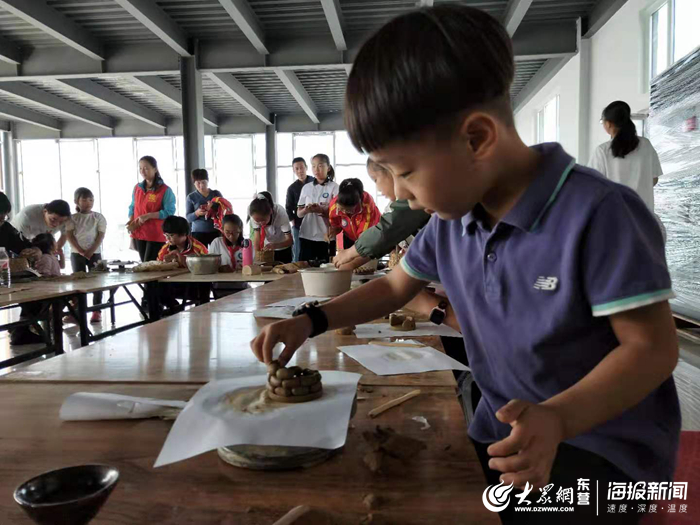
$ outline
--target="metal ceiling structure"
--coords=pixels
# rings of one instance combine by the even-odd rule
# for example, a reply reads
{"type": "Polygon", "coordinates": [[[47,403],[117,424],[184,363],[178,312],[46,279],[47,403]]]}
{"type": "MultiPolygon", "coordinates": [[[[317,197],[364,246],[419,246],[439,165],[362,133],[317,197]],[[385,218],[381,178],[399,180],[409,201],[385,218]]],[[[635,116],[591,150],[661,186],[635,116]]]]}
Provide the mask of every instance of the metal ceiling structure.
{"type": "Polygon", "coordinates": [[[0,129],[13,130],[14,138],[63,138],[183,134],[183,84],[180,64],[195,56],[205,133],[214,134],[264,132],[274,121],[277,131],[307,131],[343,129],[342,114],[345,85],[352,61],[365,38],[390,19],[419,7],[455,1],[482,9],[504,22],[513,39],[517,62],[516,77],[511,93],[515,104],[541,87],[542,78],[550,78],[576,51],[581,31],[588,37],[608,20],[626,0],[0,0],[0,129]]]}

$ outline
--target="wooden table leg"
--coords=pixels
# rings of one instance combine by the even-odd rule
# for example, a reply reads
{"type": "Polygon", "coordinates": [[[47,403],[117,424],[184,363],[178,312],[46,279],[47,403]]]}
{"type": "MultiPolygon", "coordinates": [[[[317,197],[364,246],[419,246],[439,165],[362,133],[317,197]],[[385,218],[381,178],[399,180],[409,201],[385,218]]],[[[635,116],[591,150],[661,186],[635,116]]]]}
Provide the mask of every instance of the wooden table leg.
{"type": "Polygon", "coordinates": [[[153,322],[161,319],[162,314],[158,291],[158,282],[156,281],[146,283],[145,288],[148,304],[149,318],[149,322],[153,322]]]}
{"type": "Polygon", "coordinates": [[[63,306],[63,302],[61,298],[52,301],[52,313],[51,324],[53,336],[53,346],[55,355],[64,354],[63,337],[62,314],[63,306]]]}
{"type": "Polygon", "coordinates": [[[78,306],[78,320],[80,332],[80,337],[81,347],[86,346],[90,343],[88,323],[87,322],[87,294],[82,293],[77,296],[78,306]]]}
{"type": "Polygon", "coordinates": [[[200,283],[198,293],[198,305],[201,305],[210,302],[210,298],[211,288],[212,287],[211,283],[200,283]]]}
{"type": "Polygon", "coordinates": [[[110,310],[111,324],[113,327],[116,323],[116,318],[115,299],[116,289],[110,289],[109,292],[110,293],[109,300],[110,310]]]}

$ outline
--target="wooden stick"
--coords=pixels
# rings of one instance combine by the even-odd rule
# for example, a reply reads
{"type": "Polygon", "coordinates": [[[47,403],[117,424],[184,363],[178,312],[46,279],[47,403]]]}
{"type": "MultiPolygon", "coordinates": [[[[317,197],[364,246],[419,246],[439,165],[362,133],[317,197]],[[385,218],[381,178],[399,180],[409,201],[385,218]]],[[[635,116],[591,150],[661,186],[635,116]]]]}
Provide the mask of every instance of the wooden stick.
{"type": "Polygon", "coordinates": [[[417,345],[408,343],[388,342],[374,341],[369,344],[373,345],[389,347],[412,348],[419,348],[422,346],[426,346],[421,344],[417,345]]]}
{"type": "Polygon", "coordinates": [[[294,508],[273,524],[274,525],[289,525],[294,523],[297,519],[310,511],[311,509],[309,506],[303,505],[294,508]]]}
{"type": "Polygon", "coordinates": [[[386,411],[407,401],[420,394],[422,392],[419,390],[414,390],[400,397],[386,403],[370,411],[368,414],[371,418],[374,418],[386,411]]]}

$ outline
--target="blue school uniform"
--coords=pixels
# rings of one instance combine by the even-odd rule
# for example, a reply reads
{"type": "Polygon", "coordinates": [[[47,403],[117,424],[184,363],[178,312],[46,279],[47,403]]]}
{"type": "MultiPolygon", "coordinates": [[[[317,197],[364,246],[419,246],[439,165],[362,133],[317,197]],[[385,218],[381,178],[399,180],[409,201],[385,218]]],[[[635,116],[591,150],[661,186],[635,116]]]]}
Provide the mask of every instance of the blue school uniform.
{"type": "MultiPolygon", "coordinates": [[[[478,442],[491,443],[508,437],[511,427],[496,420],[495,412],[513,398],[538,403],[552,397],[577,383],[619,345],[607,316],[673,298],[660,227],[641,199],[630,189],[602,178],[597,172],[578,165],[558,144],[544,144],[534,148],[543,155],[539,174],[513,208],[492,230],[484,222],[484,210],[479,204],[460,220],[441,220],[436,214],[419,234],[402,261],[402,268],[414,278],[443,283],[463,333],[469,363],[483,396],[468,432],[478,442]]],[[[636,481],[671,481],[674,472],[680,431],[680,411],[674,380],[670,378],[633,408],[567,443],[602,456],[636,481]]]]}

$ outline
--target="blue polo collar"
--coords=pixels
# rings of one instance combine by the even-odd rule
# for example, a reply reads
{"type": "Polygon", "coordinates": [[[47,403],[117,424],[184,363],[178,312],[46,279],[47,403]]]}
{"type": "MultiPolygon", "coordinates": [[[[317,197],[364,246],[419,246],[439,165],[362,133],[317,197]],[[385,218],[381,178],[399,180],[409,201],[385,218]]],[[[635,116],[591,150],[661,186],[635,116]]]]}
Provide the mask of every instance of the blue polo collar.
{"type": "MultiPolygon", "coordinates": [[[[543,156],[539,167],[540,173],[533,181],[515,205],[501,221],[527,232],[532,232],[536,230],[548,209],[552,205],[575,165],[575,160],[563,150],[560,144],[556,143],[539,144],[532,148],[543,156]]],[[[462,217],[463,234],[473,233],[476,223],[484,219],[484,211],[481,205],[477,204],[474,209],[462,217]]]]}

